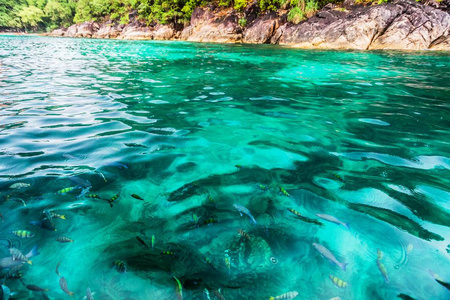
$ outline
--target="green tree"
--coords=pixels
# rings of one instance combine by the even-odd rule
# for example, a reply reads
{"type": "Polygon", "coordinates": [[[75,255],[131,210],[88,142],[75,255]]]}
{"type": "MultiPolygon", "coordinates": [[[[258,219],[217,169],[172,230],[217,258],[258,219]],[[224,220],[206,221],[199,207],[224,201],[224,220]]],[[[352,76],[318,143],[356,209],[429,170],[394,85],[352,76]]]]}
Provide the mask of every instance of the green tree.
{"type": "Polygon", "coordinates": [[[30,27],[36,30],[38,26],[39,23],[42,22],[42,18],[44,17],[44,12],[40,9],[34,6],[31,6],[27,7],[22,7],[22,9],[18,12],[18,16],[22,19],[21,20],[25,27],[30,27]]]}
{"type": "Polygon", "coordinates": [[[44,9],[45,16],[50,19],[50,26],[55,28],[61,26],[70,26],[73,20],[73,14],[72,10],[71,3],[63,0],[62,1],[56,0],[49,0],[46,5],[44,9]]]}

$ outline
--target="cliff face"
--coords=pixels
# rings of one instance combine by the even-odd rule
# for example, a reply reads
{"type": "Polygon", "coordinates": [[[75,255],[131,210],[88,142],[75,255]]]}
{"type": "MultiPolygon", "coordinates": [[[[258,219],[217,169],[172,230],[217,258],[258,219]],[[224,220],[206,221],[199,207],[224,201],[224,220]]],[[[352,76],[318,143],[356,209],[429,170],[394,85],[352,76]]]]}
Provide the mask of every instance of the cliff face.
{"type": "Polygon", "coordinates": [[[128,25],[100,24],[93,22],[88,22],[78,25],[73,25],[65,30],[55,30],[51,35],[59,36],[105,38],[170,40],[175,39],[200,42],[235,43],[269,43],[304,48],[331,49],[390,49],[413,50],[450,50],[450,15],[448,11],[423,5],[414,1],[404,0],[399,0],[389,4],[366,7],[349,6],[347,11],[337,10],[330,6],[323,9],[313,17],[296,25],[287,22],[285,15],[280,16],[274,12],[258,16],[259,9],[255,4],[248,6],[243,15],[249,24],[244,28],[239,25],[239,15],[232,9],[213,11],[208,8],[198,8],[193,12],[190,25],[181,31],[177,31],[170,26],[159,25],[152,27],[145,26],[136,22],[128,25]]]}

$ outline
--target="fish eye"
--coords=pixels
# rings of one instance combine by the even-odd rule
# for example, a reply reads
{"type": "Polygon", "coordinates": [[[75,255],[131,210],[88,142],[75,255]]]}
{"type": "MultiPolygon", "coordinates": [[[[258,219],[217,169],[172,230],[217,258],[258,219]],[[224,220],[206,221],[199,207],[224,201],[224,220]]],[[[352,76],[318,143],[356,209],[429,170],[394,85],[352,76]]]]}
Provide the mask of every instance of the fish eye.
{"type": "Polygon", "coordinates": [[[277,264],[278,260],[274,257],[271,257],[270,260],[273,264],[277,264]]]}

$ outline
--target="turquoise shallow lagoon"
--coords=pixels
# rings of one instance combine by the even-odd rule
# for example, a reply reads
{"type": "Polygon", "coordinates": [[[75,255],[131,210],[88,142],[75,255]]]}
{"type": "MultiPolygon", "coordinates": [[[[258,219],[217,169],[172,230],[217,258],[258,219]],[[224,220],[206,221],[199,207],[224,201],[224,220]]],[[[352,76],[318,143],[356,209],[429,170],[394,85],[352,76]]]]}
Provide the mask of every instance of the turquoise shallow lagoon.
{"type": "Polygon", "coordinates": [[[89,286],[96,299],[264,299],[297,290],[297,299],[449,299],[450,292],[443,284],[450,282],[450,57],[449,53],[356,52],[309,51],[267,46],[219,45],[172,42],[140,42],[0,36],[0,237],[0,258],[10,259],[9,248],[14,247],[26,254],[36,244],[41,255],[31,257],[32,265],[19,262],[22,278],[3,265],[4,284],[17,294],[16,299],[44,299],[42,293],[26,289],[30,283],[46,289],[49,299],[71,299],[60,288],[56,267],[76,299],[83,299],[89,286]],[[340,263],[347,263],[345,269],[331,262],[313,246],[313,242],[327,248],[340,263]],[[348,228],[316,216],[323,213],[349,224],[348,228]],[[234,204],[245,206],[257,223],[245,214],[241,216],[234,204]],[[29,230],[31,238],[16,237],[11,231],[29,230]],[[348,283],[345,287],[336,287],[330,275],[348,283]],[[118,259],[126,265],[126,274],[113,265],[118,259]],[[74,242],[60,243],[58,237],[69,237],[74,242]]]}

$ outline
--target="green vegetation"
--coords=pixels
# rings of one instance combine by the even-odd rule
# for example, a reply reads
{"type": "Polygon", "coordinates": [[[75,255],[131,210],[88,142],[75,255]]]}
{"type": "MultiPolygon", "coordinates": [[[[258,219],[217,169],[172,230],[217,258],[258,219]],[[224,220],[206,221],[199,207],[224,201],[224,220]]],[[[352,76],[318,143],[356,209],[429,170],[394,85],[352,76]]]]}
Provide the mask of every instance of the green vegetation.
{"type": "Polygon", "coordinates": [[[247,19],[245,18],[240,18],[238,22],[239,26],[244,27],[246,27],[247,23],[247,19]]]}
{"type": "MultiPolygon", "coordinates": [[[[247,26],[247,20],[242,17],[242,12],[253,0],[0,0],[0,28],[10,28],[19,30],[48,31],[61,27],[67,27],[74,23],[80,23],[86,21],[104,21],[111,20],[117,23],[125,24],[130,22],[130,16],[135,17],[142,22],[149,24],[159,23],[164,24],[187,24],[193,11],[197,7],[212,4],[222,7],[231,7],[240,13],[239,25],[243,27],[247,26]]],[[[321,8],[329,3],[339,3],[343,0],[257,0],[262,12],[282,9],[288,11],[288,21],[297,23],[312,16],[321,8]]],[[[389,0],[357,0],[365,2],[369,1],[385,2],[389,0]]]]}

